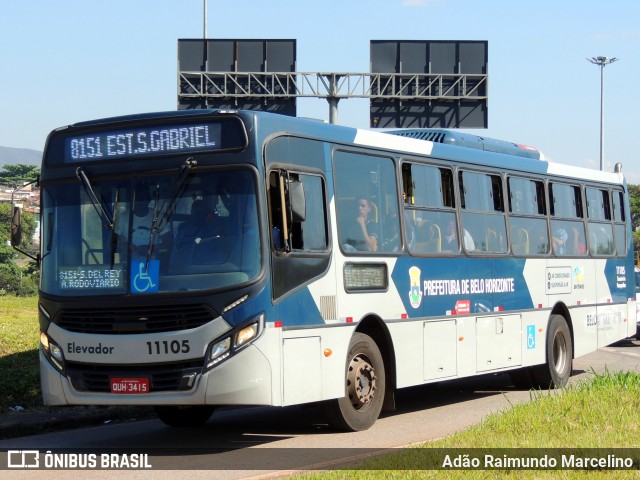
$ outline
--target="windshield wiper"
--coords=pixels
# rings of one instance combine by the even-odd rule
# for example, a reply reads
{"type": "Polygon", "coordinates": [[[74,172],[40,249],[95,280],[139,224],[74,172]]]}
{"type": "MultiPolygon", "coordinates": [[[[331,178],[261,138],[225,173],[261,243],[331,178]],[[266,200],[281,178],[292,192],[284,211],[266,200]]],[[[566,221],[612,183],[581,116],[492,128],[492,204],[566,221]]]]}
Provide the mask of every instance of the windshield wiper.
{"type": "Polygon", "coordinates": [[[105,225],[110,231],[114,231],[115,226],[115,222],[105,210],[102,203],[97,197],[89,179],[80,166],[76,170],[76,175],[83,184],[88,195],[95,209],[98,214],[102,219],[105,225]]]}
{"type": "Polygon", "coordinates": [[[110,259],[111,267],[109,268],[113,269],[114,264],[115,260],[115,254],[117,247],[118,239],[118,235],[116,231],[116,226],[118,221],[119,215],[119,203],[120,187],[116,191],[114,202],[113,211],[113,218],[110,241],[111,245],[111,254],[110,259]]]}
{"type": "Polygon", "coordinates": [[[153,251],[155,237],[165,226],[172,216],[175,210],[176,199],[182,194],[188,183],[188,179],[192,168],[197,167],[197,162],[193,157],[189,157],[180,168],[180,173],[173,185],[172,191],[168,201],[164,202],[161,208],[159,208],[159,187],[157,191],[152,223],[150,227],[150,236],[147,253],[145,268],[148,272],[148,267],[153,251]]]}

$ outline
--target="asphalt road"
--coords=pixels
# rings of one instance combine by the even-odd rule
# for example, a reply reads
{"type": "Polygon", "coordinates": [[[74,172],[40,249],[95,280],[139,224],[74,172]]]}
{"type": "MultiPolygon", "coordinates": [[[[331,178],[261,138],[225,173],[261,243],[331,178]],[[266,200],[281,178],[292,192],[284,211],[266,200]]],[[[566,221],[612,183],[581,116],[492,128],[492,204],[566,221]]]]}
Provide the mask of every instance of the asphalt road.
{"type": "MultiPolygon", "coordinates": [[[[0,449],[67,449],[106,453],[116,449],[126,449],[130,453],[151,452],[152,471],[92,471],[66,470],[63,478],[191,478],[210,478],[214,469],[216,479],[240,479],[261,476],[271,477],[279,473],[310,467],[327,467],[352,459],[366,458],[394,448],[441,438],[481,422],[488,414],[507,408],[514,403],[530,401],[530,392],[514,388],[507,374],[485,376],[406,389],[397,393],[397,410],[380,418],[372,428],[364,432],[338,433],[330,429],[325,422],[322,409],[316,405],[281,408],[232,408],[218,410],[203,428],[171,429],[157,420],[147,420],[24,437],[0,441],[0,449]]],[[[573,382],[588,378],[592,372],[640,370],[640,342],[626,340],[575,360],[573,382]]],[[[60,472],[48,470],[28,471],[4,470],[3,478],[58,479],[60,472]]]]}

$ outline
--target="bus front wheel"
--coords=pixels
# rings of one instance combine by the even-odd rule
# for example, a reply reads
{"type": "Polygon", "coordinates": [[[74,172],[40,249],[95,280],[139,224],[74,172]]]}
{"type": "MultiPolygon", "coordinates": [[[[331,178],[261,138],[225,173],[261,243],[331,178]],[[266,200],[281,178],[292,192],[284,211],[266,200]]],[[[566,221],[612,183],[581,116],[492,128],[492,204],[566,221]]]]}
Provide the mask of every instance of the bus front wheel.
{"type": "Polygon", "coordinates": [[[532,368],[531,372],[537,384],[542,388],[560,388],[566,385],[572,373],[572,366],[573,348],[571,334],[567,322],[563,316],[559,315],[552,315],[549,324],[547,332],[546,351],[546,363],[532,368]]]}
{"type": "Polygon", "coordinates": [[[175,427],[196,427],[204,424],[209,420],[215,408],[211,406],[156,406],[154,409],[159,419],[168,426],[175,427]]]}
{"type": "Polygon", "coordinates": [[[326,405],[327,416],[330,424],[337,429],[349,431],[359,431],[366,430],[374,424],[380,414],[383,404],[385,392],[385,372],[383,359],[378,347],[371,337],[362,333],[355,333],[350,342],[345,375],[346,396],[341,398],[329,401],[326,405]]]}

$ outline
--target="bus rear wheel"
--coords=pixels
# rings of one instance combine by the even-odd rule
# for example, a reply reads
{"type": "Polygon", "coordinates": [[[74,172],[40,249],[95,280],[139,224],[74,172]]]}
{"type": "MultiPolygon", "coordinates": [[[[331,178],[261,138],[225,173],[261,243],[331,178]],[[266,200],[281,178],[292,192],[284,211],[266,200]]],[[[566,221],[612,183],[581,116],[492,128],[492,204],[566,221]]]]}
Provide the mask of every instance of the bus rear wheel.
{"type": "Polygon", "coordinates": [[[214,407],[210,406],[156,406],[154,409],[159,419],[168,426],[175,427],[195,427],[203,425],[208,421],[214,411],[214,407]]]}
{"type": "Polygon", "coordinates": [[[355,333],[350,342],[345,375],[346,396],[327,402],[326,407],[327,416],[330,424],[335,428],[347,431],[360,431],[368,429],[375,423],[382,409],[385,391],[385,372],[383,359],[378,347],[371,337],[362,333],[355,333]]]}
{"type": "Polygon", "coordinates": [[[570,331],[567,322],[563,316],[559,315],[552,315],[549,324],[547,332],[546,351],[546,363],[544,364],[532,367],[531,373],[537,384],[541,388],[561,388],[566,385],[571,375],[572,371],[573,346],[570,331]]]}

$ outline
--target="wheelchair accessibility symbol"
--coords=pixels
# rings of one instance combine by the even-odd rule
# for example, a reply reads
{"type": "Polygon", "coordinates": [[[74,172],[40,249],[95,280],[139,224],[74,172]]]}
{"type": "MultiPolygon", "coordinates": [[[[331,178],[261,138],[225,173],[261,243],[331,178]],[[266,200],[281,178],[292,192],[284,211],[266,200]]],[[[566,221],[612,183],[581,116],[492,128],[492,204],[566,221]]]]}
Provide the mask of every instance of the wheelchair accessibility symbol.
{"type": "Polygon", "coordinates": [[[158,292],[159,277],[159,260],[151,260],[148,265],[148,269],[145,261],[132,261],[131,266],[131,273],[130,284],[132,293],[143,293],[158,292]]]}
{"type": "Polygon", "coordinates": [[[527,328],[527,349],[535,349],[536,347],[535,329],[535,325],[528,325],[527,328]]]}

